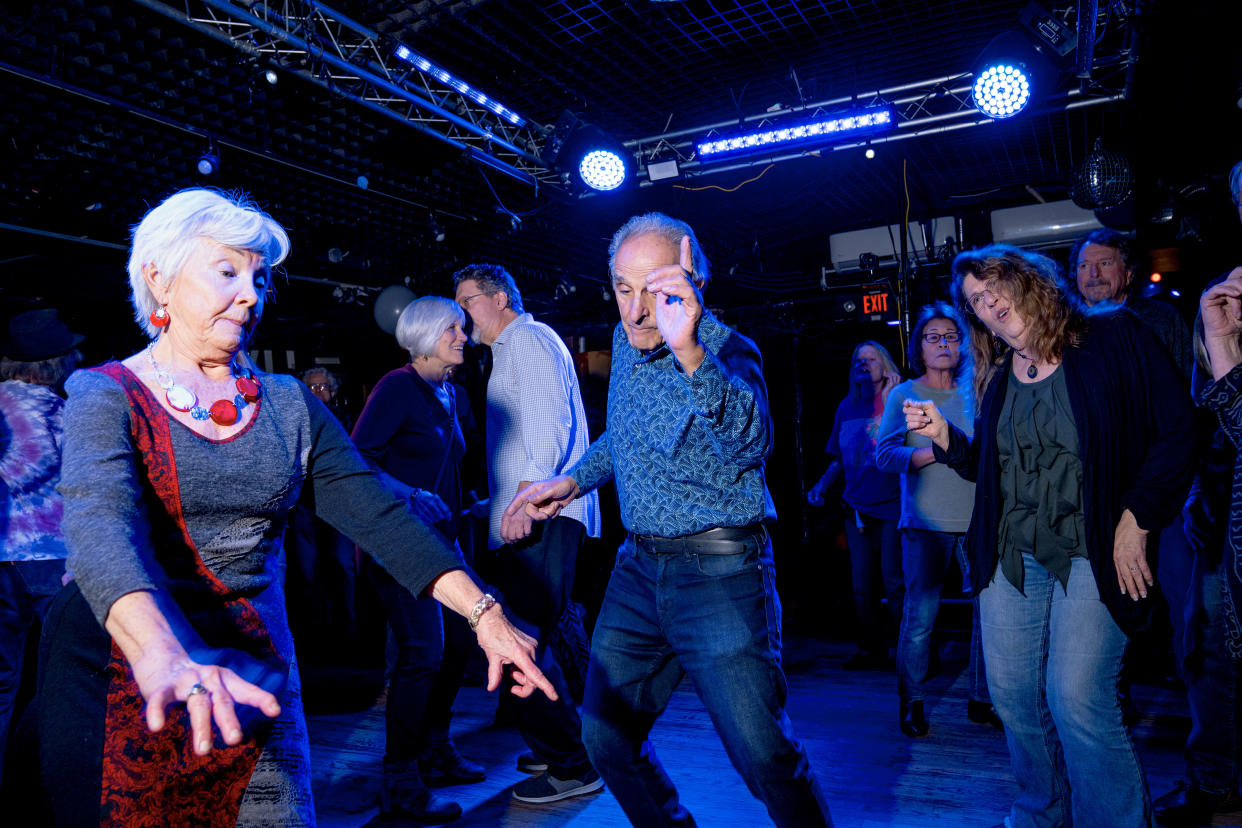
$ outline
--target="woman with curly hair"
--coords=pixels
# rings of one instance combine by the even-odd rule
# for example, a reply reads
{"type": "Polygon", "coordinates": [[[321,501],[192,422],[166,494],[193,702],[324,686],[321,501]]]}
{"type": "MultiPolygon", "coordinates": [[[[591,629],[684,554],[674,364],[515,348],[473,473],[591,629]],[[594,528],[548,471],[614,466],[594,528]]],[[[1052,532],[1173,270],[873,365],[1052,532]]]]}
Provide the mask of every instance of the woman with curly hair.
{"type": "Polygon", "coordinates": [[[1146,533],[1169,523],[1181,506],[1192,461],[1191,408],[1180,388],[1179,374],[1167,352],[1130,313],[1118,309],[1086,314],[1059,289],[1055,265],[1048,258],[1001,244],[961,253],[954,262],[953,297],[966,318],[980,404],[972,438],[947,421],[932,401],[905,401],[908,429],[933,441],[935,458],[976,482],[974,510],[966,542],[973,588],[979,593],[984,654],[991,698],[1004,725],[1019,794],[1006,821],[1013,828],[1078,825],[1136,828],[1153,824],[1150,794],[1117,700],[1117,682],[1127,636],[1148,626],[1155,604],[1154,564],[1146,554],[1146,533]]]}

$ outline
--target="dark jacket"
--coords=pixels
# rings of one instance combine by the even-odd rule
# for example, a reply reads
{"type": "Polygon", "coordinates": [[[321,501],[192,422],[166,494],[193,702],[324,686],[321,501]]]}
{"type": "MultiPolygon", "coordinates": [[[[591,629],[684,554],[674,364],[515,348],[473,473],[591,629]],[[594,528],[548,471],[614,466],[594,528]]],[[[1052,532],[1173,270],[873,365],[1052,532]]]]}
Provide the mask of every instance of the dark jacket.
{"type": "MultiPolygon", "coordinates": [[[[1194,444],[1191,401],[1183,391],[1180,373],[1165,349],[1129,311],[1116,309],[1090,315],[1087,333],[1079,346],[1065,348],[1062,365],[1078,433],[1083,471],[1083,503],[1087,550],[1102,601],[1127,635],[1147,628],[1156,599],[1155,589],[1138,601],[1121,595],[1112,555],[1115,529],[1123,511],[1129,508],[1142,529],[1154,530],[1169,524],[1182,508],[1192,469],[1194,444]]],[[[950,446],[947,452],[935,447],[936,458],[976,482],[974,511],[966,542],[976,594],[990,582],[999,560],[998,543],[1001,510],[1000,471],[996,434],[1012,368],[1011,353],[989,384],[982,399],[972,441],[950,424],[950,446]]]]}

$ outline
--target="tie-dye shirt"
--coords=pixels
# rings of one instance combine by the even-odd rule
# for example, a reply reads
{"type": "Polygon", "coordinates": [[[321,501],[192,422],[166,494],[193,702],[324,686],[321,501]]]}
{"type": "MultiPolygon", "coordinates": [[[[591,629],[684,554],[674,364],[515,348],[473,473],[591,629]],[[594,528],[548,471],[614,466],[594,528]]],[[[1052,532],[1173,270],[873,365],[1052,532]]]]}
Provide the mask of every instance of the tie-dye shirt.
{"type": "Polygon", "coordinates": [[[60,477],[63,398],[44,386],[13,380],[0,383],[0,522],[0,561],[21,561],[63,559],[67,554],[61,530],[62,500],[56,489],[60,477]]]}

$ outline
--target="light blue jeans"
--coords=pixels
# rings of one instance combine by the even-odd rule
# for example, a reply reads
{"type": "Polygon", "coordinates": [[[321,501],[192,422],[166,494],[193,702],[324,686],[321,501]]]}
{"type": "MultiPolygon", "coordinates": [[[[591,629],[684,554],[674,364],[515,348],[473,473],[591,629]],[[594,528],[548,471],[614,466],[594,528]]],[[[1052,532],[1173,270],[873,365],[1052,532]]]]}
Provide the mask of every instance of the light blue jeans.
{"type": "Polygon", "coordinates": [[[999,567],[992,581],[980,594],[983,645],[989,689],[994,707],[1004,723],[1012,767],[1020,791],[1009,816],[1013,828],[1143,828],[1154,826],[1149,790],[1117,700],[1117,686],[1126,637],[1100,600],[1089,560],[1074,557],[1066,589],[1029,554],[1025,558],[1025,596],[1008,582],[999,567]]]}

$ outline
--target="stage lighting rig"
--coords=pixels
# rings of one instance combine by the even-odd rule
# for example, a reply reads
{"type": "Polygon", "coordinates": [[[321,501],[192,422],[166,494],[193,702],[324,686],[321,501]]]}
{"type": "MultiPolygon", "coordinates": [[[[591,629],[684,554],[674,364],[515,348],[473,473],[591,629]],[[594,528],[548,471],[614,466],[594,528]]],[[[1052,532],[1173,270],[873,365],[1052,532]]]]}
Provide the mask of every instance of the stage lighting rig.
{"type": "Polygon", "coordinates": [[[542,158],[551,167],[557,169],[567,187],[580,193],[585,191],[608,192],[619,189],[632,178],[634,157],[619,141],[596,126],[585,122],[570,112],[565,112],[558,121],[545,145],[542,158]]]}

